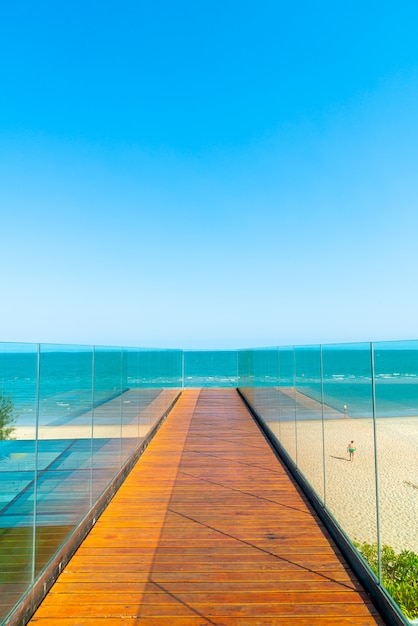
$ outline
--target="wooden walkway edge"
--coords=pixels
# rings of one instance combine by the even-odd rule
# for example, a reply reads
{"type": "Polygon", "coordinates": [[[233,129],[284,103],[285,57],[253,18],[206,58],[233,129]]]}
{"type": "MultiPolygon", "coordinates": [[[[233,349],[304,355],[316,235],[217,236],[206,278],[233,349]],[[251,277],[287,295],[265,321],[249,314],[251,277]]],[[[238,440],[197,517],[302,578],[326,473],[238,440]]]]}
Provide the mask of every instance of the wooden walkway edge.
{"type": "Polygon", "coordinates": [[[341,624],[361,626],[384,623],[287,471],[278,460],[234,389],[185,390],[171,413],[118,492],[62,573],[29,623],[38,626],[136,626],[201,626],[209,624],[220,626],[312,626],[341,624]]]}

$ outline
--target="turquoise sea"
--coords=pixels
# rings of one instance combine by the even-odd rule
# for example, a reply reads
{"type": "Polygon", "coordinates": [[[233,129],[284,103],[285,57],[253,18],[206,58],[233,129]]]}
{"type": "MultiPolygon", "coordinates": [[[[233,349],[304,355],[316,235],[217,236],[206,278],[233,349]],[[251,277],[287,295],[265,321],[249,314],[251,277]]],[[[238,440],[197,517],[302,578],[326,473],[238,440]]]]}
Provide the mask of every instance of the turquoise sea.
{"type": "Polygon", "coordinates": [[[379,417],[418,415],[418,353],[417,342],[408,342],[409,348],[388,349],[385,344],[374,351],[374,386],[369,346],[351,348],[325,347],[320,358],[319,350],[315,348],[246,351],[248,358],[239,360],[237,351],[127,351],[100,349],[94,352],[90,349],[48,350],[41,352],[39,362],[36,349],[24,352],[8,351],[0,352],[0,382],[2,393],[11,396],[15,407],[19,425],[31,424],[36,414],[36,402],[39,397],[39,415],[42,423],[78,415],[119,395],[128,388],[146,388],[181,387],[184,379],[184,387],[238,387],[237,364],[240,360],[241,386],[250,383],[258,387],[272,386],[293,387],[296,382],[296,390],[320,401],[323,393],[324,402],[342,412],[345,404],[350,417],[370,417],[373,413],[372,397],[374,392],[376,412],[379,417]]]}
{"type": "Polygon", "coordinates": [[[418,415],[418,341],[407,342],[383,342],[373,345],[373,351],[370,344],[353,344],[324,346],[290,347],[249,350],[244,352],[239,359],[243,373],[241,386],[264,387],[296,388],[300,392],[320,402],[323,398],[324,403],[343,413],[345,405],[350,417],[370,417],[375,413],[378,417],[409,416],[418,415]]]}
{"type": "Polygon", "coordinates": [[[321,393],[326,404],[342,412],[345,404],[349,417],[371,417],[373,413],[373,398],[376,417],[413,416],[418,415],[418,352],[415,342],[408,342],[410,347],[388,349],[385,344],[379,344],[374,348],[373,361],[369,346],[353,349],[324,348],[322,354],[322,375],[313,376],[308,367],[306,373],[296,366],[296,380],[297,388],[314,399],[321,400],[321,393]]]}
{"type": "Polygon", "coordinates": [[[156,389],[169,387],[182,388],[184,375],[184,387],[237,387],[236,366],[237,356],[235,351],[205,352],[190,351],[183,353],[177,350],[94,349],[73,349],[63,350],[51,348],[38,352],[35,345],[32,351],[11,350],[0,352],[0,389],[3,394],[12,398],[18,420],[17,425],[23,426],[32,424],[36,414],[38,397],[40,423],[44,425],[60,420],[73,418],[116,397],[128,389],[156,389]]]}

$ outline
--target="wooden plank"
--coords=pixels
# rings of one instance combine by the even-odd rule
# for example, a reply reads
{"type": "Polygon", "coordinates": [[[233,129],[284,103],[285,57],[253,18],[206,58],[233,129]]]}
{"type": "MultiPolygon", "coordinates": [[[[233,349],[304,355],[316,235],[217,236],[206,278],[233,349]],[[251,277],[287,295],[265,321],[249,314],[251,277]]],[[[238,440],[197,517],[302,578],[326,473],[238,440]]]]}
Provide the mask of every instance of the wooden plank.
{"type": "MultiPolygon", "coordinates": [[[[352,617],[338,617],[337,622],[335,617],[314,616],[306,617],[298,617],[296,622],[295,617],[266,618],[260,619],[237,617],[217,618],[216,622],[211,619],[202,617],[170,616],[168,622],[167,617],[142,616],[130,617],[105,617],[105,626],[135,626],[139,624],[145,626],[203,626],[207,625],[226,626],[320,626],[354,626],[370,626],[370,618],[357,616],[354,622],[352,617]]],[[[97,626],[98,620],[96,616],[84,618],[75,622],[73,618],[58,617],[54,619],[54,626],[97,626]]],[[[32,622],[38,626],[51,626],[50,618],[35,617],[32,622]]]]}
{"type": "Polygon", "coordinates": [[[104,619],[107,626],[133,626],[140,623],[150,626],[198,626],[215,623],[220,626],[301,625],[355,624],[361,626],[384,623],[287,471],[277,459],[235,390],[185,390],[167,419],[123,485],[70,562],[30,622],[42,626],[92,625],[104,619]]]}

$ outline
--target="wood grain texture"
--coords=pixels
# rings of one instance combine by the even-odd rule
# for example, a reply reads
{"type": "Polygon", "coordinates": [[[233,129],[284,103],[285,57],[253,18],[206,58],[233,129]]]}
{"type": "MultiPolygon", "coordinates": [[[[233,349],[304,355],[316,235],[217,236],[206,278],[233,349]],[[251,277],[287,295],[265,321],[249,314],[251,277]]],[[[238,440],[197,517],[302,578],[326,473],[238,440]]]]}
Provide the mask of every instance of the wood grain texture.
{"type": "Polygon", "coordinates": [[[355,624],[359,626],[384,623],[287,471],[277,459],[234,389],[186,390],[119,491],[71,560],[29,623],[40,626],[91,626],[102,623],[108,626],[201,626],[205,624],[224,626],[310,625],[355,624]]]}

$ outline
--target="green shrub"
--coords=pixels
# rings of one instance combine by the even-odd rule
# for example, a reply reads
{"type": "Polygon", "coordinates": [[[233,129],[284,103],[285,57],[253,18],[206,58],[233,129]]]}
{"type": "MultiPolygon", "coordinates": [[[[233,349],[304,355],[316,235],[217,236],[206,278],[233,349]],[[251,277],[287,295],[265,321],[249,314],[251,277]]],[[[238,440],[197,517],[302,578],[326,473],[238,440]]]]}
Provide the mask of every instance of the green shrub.
{"type": "Polygon", "coordinates": [[[2,393],[0,396],[0,440],[13,439],[12,435],[14,431],[14,425],[16,420],[15,415],[12,399],[10,396],[6,396],[2,393]]]}
{"type": "MultiPolygon", "coordinates": [[[[397,555],[391,546],[383,545],[381,548],[381,561],[382,581],[384,586],[399,606],[408,619],[418,618],[418,554],[408,550],[403,550],[397,555]]],[[[378,548],[377,543],[372,544],[355,542],[356,547],[365,559],[373,571],[378,575],[378,548]]]]}

